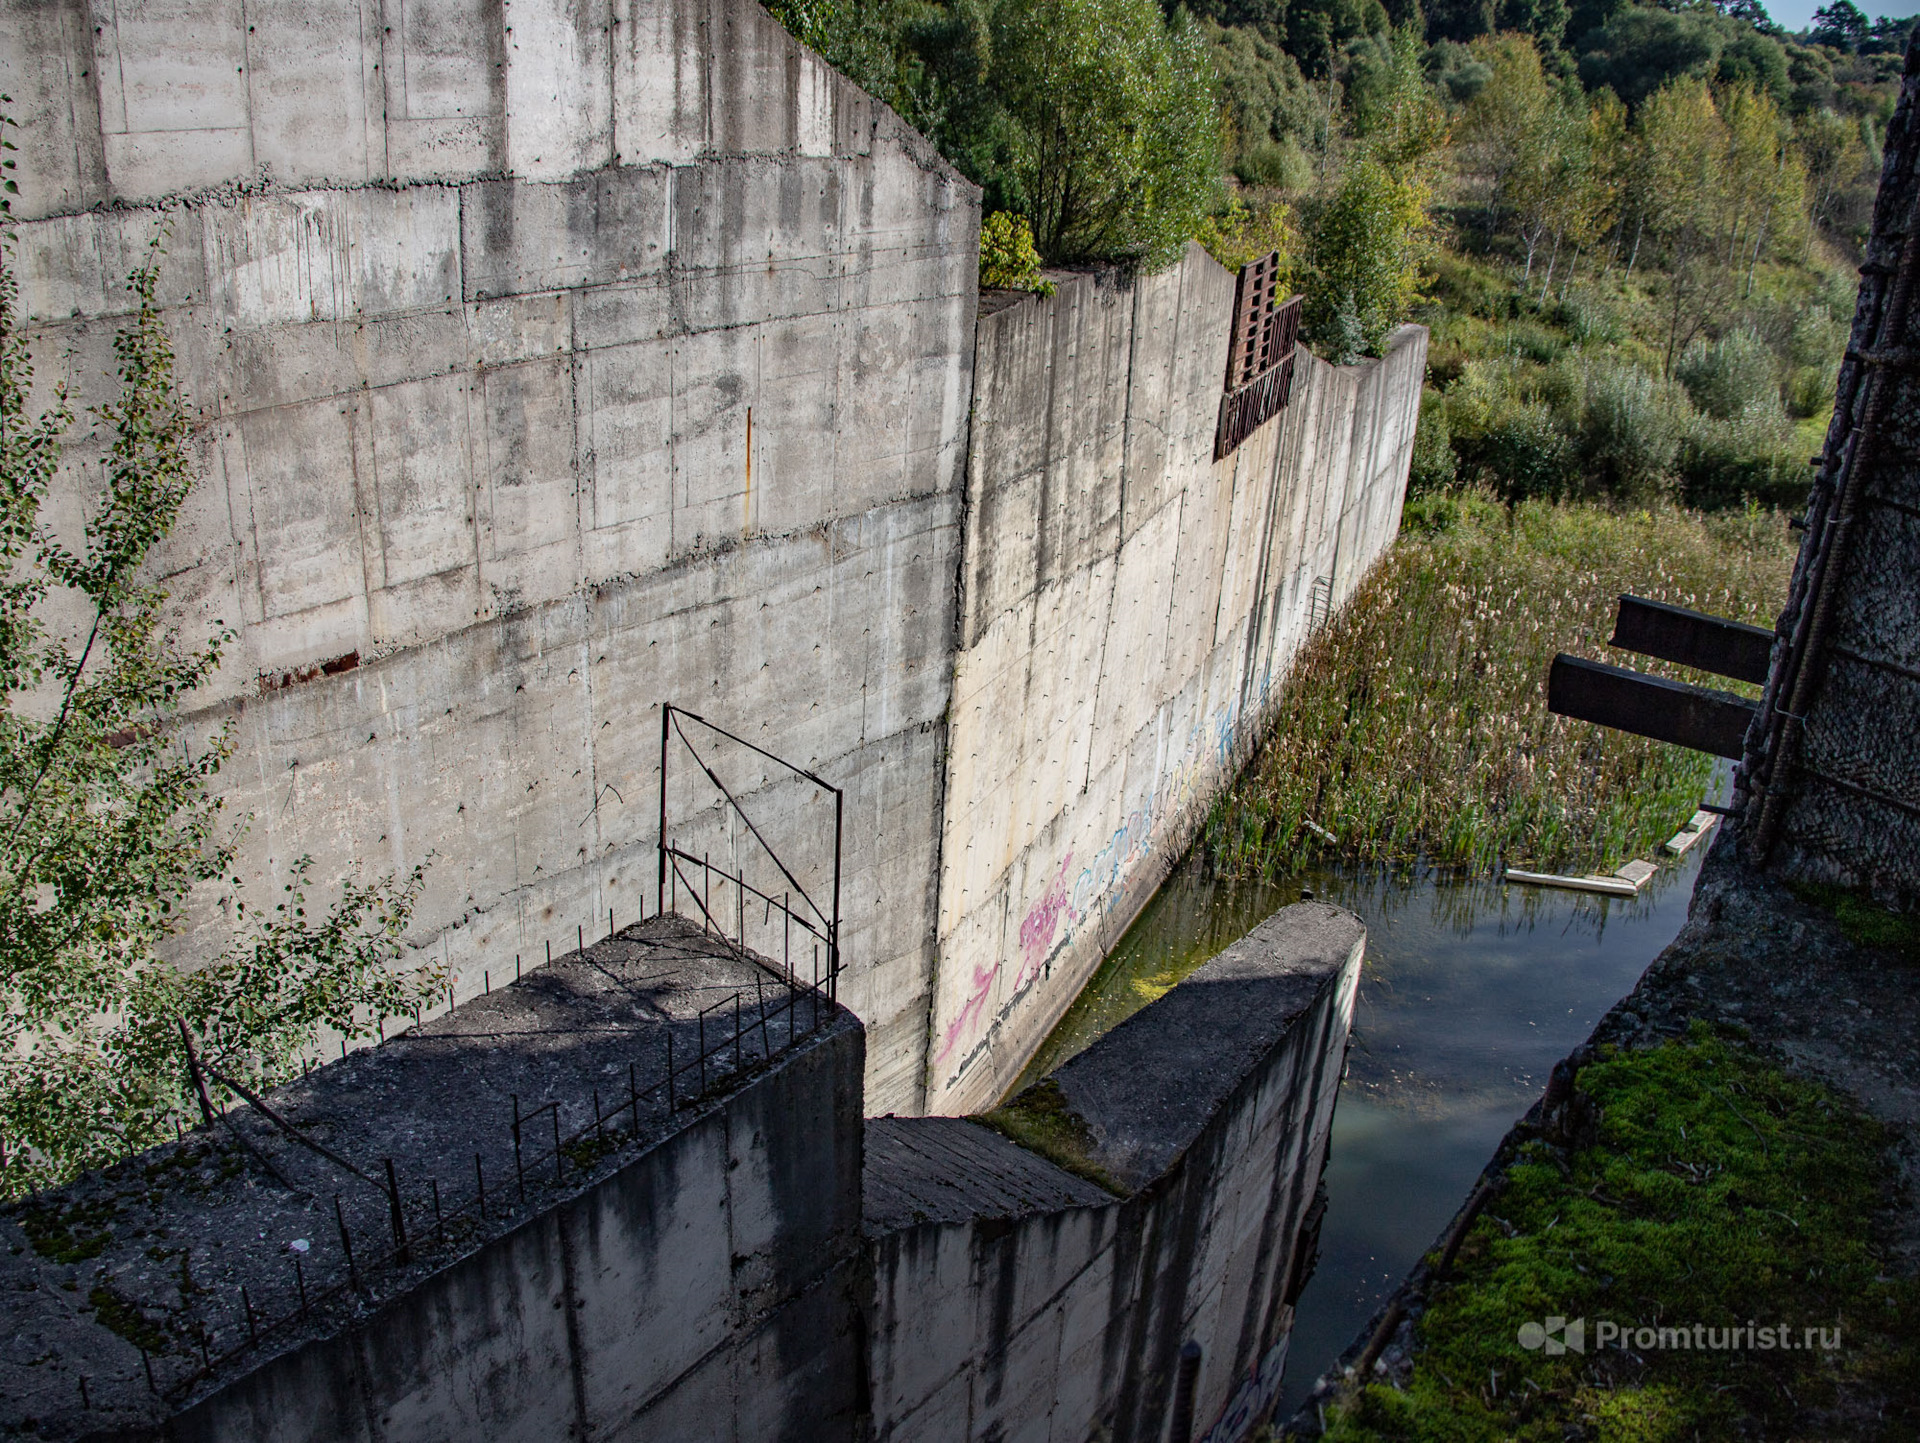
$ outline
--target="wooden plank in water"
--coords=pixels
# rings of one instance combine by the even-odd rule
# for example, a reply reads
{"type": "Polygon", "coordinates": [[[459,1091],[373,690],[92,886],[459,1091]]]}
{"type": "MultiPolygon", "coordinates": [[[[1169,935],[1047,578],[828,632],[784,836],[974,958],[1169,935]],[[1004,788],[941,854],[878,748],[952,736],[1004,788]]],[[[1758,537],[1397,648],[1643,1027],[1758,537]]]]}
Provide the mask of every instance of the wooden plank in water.
{"type": "Polygon", "coordinates": [[[1581,877],[1536,873],[1509,868],[1505,872],[1505,881],[1591,892],[1613,896],[1632,897],[1638,894],[1639,888],[1634,882],[1618,876],[1587,876],[1581,877]]]}
{"type": "Polygon", "coordinates": [[[1666,849],[1675,855],[1684,855],[1692,846],[1703,838],[1717,819],[1713,814],[1697,810],[1683,828],[1665,843],[1666,849]]]}

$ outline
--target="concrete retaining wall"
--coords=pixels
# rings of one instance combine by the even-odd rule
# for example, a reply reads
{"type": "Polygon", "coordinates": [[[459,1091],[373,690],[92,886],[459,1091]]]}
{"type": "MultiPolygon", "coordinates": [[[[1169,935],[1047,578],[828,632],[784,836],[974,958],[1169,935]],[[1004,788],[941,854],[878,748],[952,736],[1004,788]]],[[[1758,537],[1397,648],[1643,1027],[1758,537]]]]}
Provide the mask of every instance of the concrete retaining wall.
{"type": "Polygon", "coordinates": [[[1181,852],[1215,790],[1231,776],[1260,732],[1272,691],[1308,631],[1318,583],[1331,606],[1345,600],[1397,530],[1424,370],[1426,332],[1404,327],[1381,362],[1337,369],[1301,352],[1290,405],[1222,462],[1213,461],[1234,278],[1194,244],[1178,267],[1125,286],[1111,276],[1084,276],[979,319],[958,658],[955,662],[940,881],[938,965],[927,1107],[956,1113],[990,1105],[1008,1086],[1181,852]]]}
{"type": "Polygon", "coordinates": [[[1357,919],[1322,903],[1287,908],[1052,1075],[1061,1102],[1087,1129],[1089,1161],[1126,1194],[1116,1199],[1055,1168],[1051,1180],[977,1142],[951,1140],[978,1125],[939,1118],[869,1122],[865,1216],[874,1259],[872,1400],[874,1436],[920,1443],[1002,1437],[1134,1440],[1164,1439],[1182,1345],[1200,1344],[1193,1439],[1237,1443],[1265,1418],[1277,1397],[1296,1295],[1310,1272],[1315,1239],[1307,1223],[1323,1162],[1365,941],[1357,919]]]}
{"type": "MultiPolygon", "coordinates": [[[[263,902],[305,853],[319,882],[434,858],[411,940],[451,965],[463,996],[615,914],[626,922],[652,882],[659,702],[692,706],[848,788],[845,997],[872,1028],[873,1099],[888,1108],[919,1105],[932,952],[931,911],[976,289],[978,193],[895,117],[796,44],[752,0],[456,0],[430,5],[318,0],[278,4],[6,0],[0,7],[0,84],[21,123],[19,269],[43,391],[64,378],[82,405],[102,399],[127,274],[162,221],[171,226],[160,293],[201,427],[205,474],[157,564],[190,635],[222,621],[240,632],[196,729],[232,724],[237,748],[222,778],[230,816],[247,822],[240,869],[263,902]]],[[[53,519],[76,533],[97,469],[77,447],[53,519]]],[[[210,898],[182,956],[215,950],[225,930],[210,898]]]]}
{"type": "MultiPolygon", "coordinates": [[[[654,880],[659,703],[687,705],[847,789],[843,998],[869,1026],[869,1102],[877,1111],[966,1111],[1000,1094],[1174,858],[1209,795],[1244,753],[1325,577],[1337,603],[1394,531],[1417,405],[1425,333],[1407,330],[1384,362],[1339,371],[1302,356],[1292,405],[1219,465],[1211,454],[1233,279],[1201,252],[1138,284],[1088,275],[975,322],[978,193],[894,116],[794,42],[751,0],[454,0],[422,7],[347,0],[270,4],[0,0],[0,82],[22,123],[17,261],[43,396],[63,380],[81,406],[104,398],[127,274],[160,224],[170,227],[159,292],[200,426],[205,475],[156,561],[185,634],[239,633],[189,736],[230,725],[236,750],[219,783],[244,835],[238,869],[258,905],[309,855],[316,897],[353,872],[432,864],[409,941],[449,966],[461,996],[637,908],[654,880]]],[[[822,854],[812,812],[746,777],[783,856],[822,854]]],[[[99,464],[84,442],[73,447],[51,518],[77,540],[99,464]]],[[[205,895],[178,953],[190,965],[228,937],[221,898],[205,895]]],[[[707,814],[707,842],[734,867],[755,860],[707,814]]]]}

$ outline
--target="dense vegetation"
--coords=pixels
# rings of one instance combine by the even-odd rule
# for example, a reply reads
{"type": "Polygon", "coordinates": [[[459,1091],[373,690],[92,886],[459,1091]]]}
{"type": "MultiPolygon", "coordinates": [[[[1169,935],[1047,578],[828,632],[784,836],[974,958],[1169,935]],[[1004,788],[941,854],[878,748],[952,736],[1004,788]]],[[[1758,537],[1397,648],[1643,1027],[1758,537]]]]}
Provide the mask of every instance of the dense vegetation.
{"type": "Polygon", "coordinates": [[[1420,1358],[1405,1391],[1375,1383],[1328,1417],[1335,1440],[1525,1440],[1907,1435],[1915,1405],[1920,1292],[1877,1243],[1889,1133],[1834,1092],[1786,1075],[1752,1050],[1696,1025],[1688,1038],[1590,1063],[1578,1076],[1593,1136],[1568,1150],[1528,1143],[1502,1194],[1474,1224],[1447,1285],[1436,1288],[1418,1325],[1420,1358]],[[1513,1344],[1529,1323],[1584,1318],[1585,1351],[1518,1353],[1513,1344]],[[1629,1330],[1628,1345],[1601,1346],[1600,1322],[1629,1330]]]}
{"type": "MultiPolygon", "coordinates": [[[[1558,871],[1649,855],[1695,807],[1710,770],[1709,758],[1616,731],[1559,721],[1544,710],[1543,681],[1556,650],[1603,656],[1617,596],[1626,590],[1729,617],[1761,622],[1779,605],[1792,552],[1779,517],[1757,509],[1703,516],[1662,502],[1644,510],[1533,500],[1507,506],[1486,492],[1469,492],[1415,498],[1399,543],[1295,664],[1283,688],[1271,743],[1210,814],[1202,841],[1215,872],[1229,877],[1284,876],[1330,844],[1345,857],[1369,861],[1430,861],[1485,871],[1501,861],[1558,871]]],[[[1663,663],[1644,662],[1648,670],[1712,682],[1663,663]]]]}

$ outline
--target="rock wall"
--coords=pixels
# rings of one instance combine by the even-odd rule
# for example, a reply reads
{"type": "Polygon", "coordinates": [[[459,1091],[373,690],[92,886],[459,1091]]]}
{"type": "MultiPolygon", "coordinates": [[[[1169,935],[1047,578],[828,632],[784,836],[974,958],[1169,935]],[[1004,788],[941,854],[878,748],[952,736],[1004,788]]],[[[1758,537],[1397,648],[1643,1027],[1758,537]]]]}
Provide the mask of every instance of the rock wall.
{"type": "Polygon", "coordinates": [[[1071,277],[1057,291],[980,315],[958,654],[955,661],[940,876],[939,962],[932,1023],[928,1109],[953,1113],[990,1105],[1011,1082],[1181,852],[1215,790],[1232,776],[1260,732],[1272,693],[1315,619],[1344,601],[1397,531],[1424,370],[1426,331],[1404,327],[1380,362],[1338,369],[1300,352],[1290,404],[1223,461],[1212,458],[1235,279],[1194,244],[1180,265],[1127,286],[1110,275],[1071,277]]]}
{"type": "MultiPolygon", "coordinates": [[[[223,622],[240,633],[193,734],[231,724],[237,751],[221,777],[230,816],[247,822],[240,867],[258,901],[276,895],[295,858],[313,855],[316,882],[433,859],[411,941],[447,961],[464,996],[614,914],[625,922],[653,883],[660,701],[692,706],[848,789],[844,998],[872,1028],[873,1098],[887,1108],[919,1105],[932,952],[931,912],[976,292],[978,193],[896,118],[793,41],[752,0],[311,0],[273,4],[8,0],[0,10],[0,84],[21,123],[17,258],[43,393],[63,379],[83,406],[103,397],[129,270],[167,227],[160,295],[200,426],[206,474],[157,563],[190,634],[223,622]]],[[[76,447],[54,520],[76,533],[98,463],[76,447]]],[[[209,905],[182,955],[205,956],[224,933],[209,905]]]]}

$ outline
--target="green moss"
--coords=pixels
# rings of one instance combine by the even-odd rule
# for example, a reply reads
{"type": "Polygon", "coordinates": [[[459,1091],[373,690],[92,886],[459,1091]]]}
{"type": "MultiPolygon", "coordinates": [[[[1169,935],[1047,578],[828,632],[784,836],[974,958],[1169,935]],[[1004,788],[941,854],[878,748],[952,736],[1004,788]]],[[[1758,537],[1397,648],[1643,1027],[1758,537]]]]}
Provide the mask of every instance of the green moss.
{"type": "Polygon", "coordinates": [[[169,1348],[169,1340],[165,1332],[142,1313],[136,1304],[104,1284],[91,1289],[89,1300],[101,1325],[148,1353],[166,1353],[169,1348]]]}
{"type": "Polygon", "coordinates": [[[57,1204],[33,1204],[19,1208],[15,1215],[34,1250],[42,1256],[58,1263],[74,1263],[98,1256],[112,1240],[112,1234],[107,1228],[119,1209],[112,1201],[101,1200],[64,1207],[57,1204]]]}
{"type": "Polygon", "coordinates": [[[1531,1142],[1466,1241],[1450,1282],[1435,1288],[1420,1322],[1414,1371],[1405,1391],[1373,1383],[1330,1413],[1331,1436],[1339,1439],[1526,1440],[1805,1436],[1810,1414],[1824,1413],[1829,1434],[1910,1436],[1920,1416],[1920,1284],[1891,1276],[1875,1237],[1890,1136],[1882,1127],[1824,1088],[1790,1077],[1749,1049],[1713,1036],[1697,1024],[1688,1040],[1599,1060],[1580,1073],[1580,1088],[1599,1118],[1592,1143],[1563,1152],[1531,1142]],[[1601,1321],[1631,1329],[1757,1329],[1744,1348],[1597,1346],[1601,1321]],[[1521,1346],[1520,1328],[1554,1318],[1585,1319],[1587,1350],[1551,1356],[1521,1346]],[[1793,1350],[1758,1347],[1759,1328],[1784,1328],[1793,1350]],[[1830,1351],[1817,1331],[1809,1348],[1807,1329],[1837,1329],[1839,1346],[1830,1351]]]}
{"type": "Polygon", "coordinates": [[[1125,1196],[1124,1189],[1097,1160],[1095,1142],[1087,1122],[1069,1106],[1056,1081],[1049,1077],[1021,1091],[1012,1101],[972,1119],[1117,1196],[1125,1196]]]}
{"type": "Polygon", "coordinates": [[[1804,901],[1831,913],[1847,938],[1856,945],[1891,952],[1911,963],[1920,964],[1920,916],[1892,912],[1855,893],[1836,887],[1803,883],[1793,884],[1792,890],[1804,901]]]}

